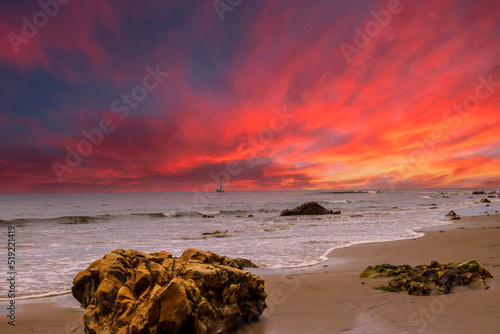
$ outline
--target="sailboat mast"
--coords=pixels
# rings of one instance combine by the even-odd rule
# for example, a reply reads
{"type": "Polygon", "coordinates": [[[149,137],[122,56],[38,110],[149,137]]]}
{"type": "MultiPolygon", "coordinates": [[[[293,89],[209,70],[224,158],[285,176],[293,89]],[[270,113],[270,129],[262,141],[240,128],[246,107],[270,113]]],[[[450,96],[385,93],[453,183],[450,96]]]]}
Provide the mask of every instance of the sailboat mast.
{"type": "Polygon", "coordinates": [[[222,176],[220,174],[220,178],[219,183],[216,189],[216,192],[224,192],[222,180],[222,176]]]}

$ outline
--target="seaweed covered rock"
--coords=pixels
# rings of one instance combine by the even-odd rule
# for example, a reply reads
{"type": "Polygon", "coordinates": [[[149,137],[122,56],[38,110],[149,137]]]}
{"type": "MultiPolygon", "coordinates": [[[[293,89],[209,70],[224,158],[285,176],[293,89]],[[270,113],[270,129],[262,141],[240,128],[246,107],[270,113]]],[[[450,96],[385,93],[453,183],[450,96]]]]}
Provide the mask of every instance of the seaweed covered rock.
{"type": "Polygon", "coordinates": [[[491,274],[474,260],[461,263],[450,263],[446,264],[433,261],[426,265],[421,265],[414,267],[407,265],[394,266],[396,265],[385,264],[367,267],[359,276],[363,278],[394,277],[389,283],[378,288],[385,291],[398,292],[403,290],[407,291],[410,295],[426,296],[432,293],[437,294],[449,294],[455,286],[466,285],[482,288],[486,288],[485,278],[492,278],[491,274]]]}
{"type": "Polygon", "coordinates": [[[328,210],[316,202],[309,202],[301,205],[293,209],[286,209],[280,213],[281,216],[302,215],[314,215],[335,214],[339,214],[342,212],[338,211],[328,210]]]}
{"type": "Polygon", "coordinates": [[[242,270],[240,264],[229,258],[210,252],[193,249],[188,249],[178,258],[174,258],[169,252],[160,252],[148,254],[133,250],[117,249],[91,264],[88,268],[77,275],[74,280],[72,290],[73,295],[85,309],[84,320],[85,332],[91,334],[124,333],[205,333],[234,332],[240,325],[257,320],[266,307],[265,300],[267,296],[264,290],[264,281],[258,277],[242,270]]]}

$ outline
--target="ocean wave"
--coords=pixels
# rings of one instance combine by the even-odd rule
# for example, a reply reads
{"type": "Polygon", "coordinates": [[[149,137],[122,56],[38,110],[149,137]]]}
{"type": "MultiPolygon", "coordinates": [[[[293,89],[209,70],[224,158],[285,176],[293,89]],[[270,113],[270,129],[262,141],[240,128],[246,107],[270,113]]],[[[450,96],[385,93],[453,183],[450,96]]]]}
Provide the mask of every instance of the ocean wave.
{"type": "Polygon", "coordinates": [[[334,244],[338,243],[338,241],[324,240],[312,240],[308,241],[305,241],[300,243],[311,244],[334,244]]]}
{"type": "Polygon", "coordinates": [[[114,216],[106,215],[99,215],[97,216],[64,216],[52,218],[28,218],[20,219],[4,220],[0,220],[0,224],[17,224],[32,223],[55,222],[62,224],[68,224],[66,225],[77,224],[88,224],[94,221],[99,220],[109,220],[114,216]]]}
{"type": "Polygon", "coordinates": [[[65,290],[63,291],[55,292],[51,292],[43,294],[37,295],[32,295],[22,296],[14,298],[0,298],[0,302],[3,302],[13,300],[11,299],[18,300],[38,299],[44,298],[60,296],[68,294],[72,293],[71,292],[71,290],[65,290]]]}
{"type": "Polygon", "coordinates": [[[188,236],[179,238],[182,240],[187,240],[185,241],[192,240],[206,240],[207,238],[208,237],[201,235],[203,236],[198,236],[192,237],[188,236]]]}
{"type": "Polygon", "coordinates": [[[218,212],[221,214],[229,215],[238,214],[245,214],[249,212],[248,210],[238,209],[240,210],[219,210],[218,212]]]}
{"type": "Polygon", "coordinates": [[[280,210],[273,208],[262,208],[257,211],[261,212],[265,212],[267,213],[274,212],[279,212],[280,210]]]}
{"type": "Polygon", "coordinates": [[[391,215],[394,213],[388,212],[371,212],[366,214],[369,216],[384,216],[391,215]]]}
{"type": "Polygon", "coordinates": [[[31,221],[28,219],[15,219],[11,220],[0,220],[0,225],[5,225],[20,224],[25,223],[31,221]]]}
{"type": "Polygon", "coordinates": [[[167,212],[167,214],[166,214],[162,212],[159,212],[155,213],[134,213],[130,215],[135,216],[148,216],[152,218],[162,218],[169,217],[167,212]]]}
{"type": "MultiPolygon", "coordinates": [[[[77,224],[88,224],[96,222],[102,222],[109,221],[121,218],[134,217],[134,216],[138,217],[163,218],[173,218],[186,215],[189,215],[189,213],[184,213],[171,211],[166,213],[161,212],[147,213],[135,213],[125,214],[109,215],[109,214],[90,216],[65,216],[50,218],[30,218],[20,219],[4,220],[0,220],[0,224],[9,224],[32,223],[55,222],[62,224],[68,225],[77,224]]],[[[192,212],[191,215],[196,216],[198,212],[192,212]]]]}
{"type": "Polygon", "coordinates": [[[87,224],[96,219],[97,219],[97,217],[85,216],[63,216],[65,217],[60,217],[56,219],[59,223],[64,224],[87,224]]]}
{"type": "Polygon", "coordinates": [[[60,224],[70,225],[77,224],[89,224],[99,222],[99,223],[121,219],[137,218],[142,217],[154,219],[170,219],[182,217],[197,217],[205,215],[209,216],[226,215],[231,216],[246,215],[251,214],[257,211],[269,213],[276,212],[280,212],[280,210],[273,208],[262,208],[258,210],[247,210],[243,209],[231,210],[209,209],[188,211],[173,211],[173,210],[166,212],[137,212],[118,214],[86,215],[65,216],[46,218],[29,218],[5,220],[0,220],[0,224],[10,225],[13,224],[56,222],[60,224]]]}
{"type": "Polygon", "coordinates": [[[181,215],[180,214],[176,212],[172,211],[168,211],[170,212],[164,214],[164,216],[171,218],[177,217],[181,215]]]}

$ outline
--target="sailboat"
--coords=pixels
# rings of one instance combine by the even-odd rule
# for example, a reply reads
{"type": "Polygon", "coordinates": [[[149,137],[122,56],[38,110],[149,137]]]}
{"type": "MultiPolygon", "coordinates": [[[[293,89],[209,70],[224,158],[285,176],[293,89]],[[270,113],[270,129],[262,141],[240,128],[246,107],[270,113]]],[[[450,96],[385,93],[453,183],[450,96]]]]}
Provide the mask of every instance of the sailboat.
{"type": "Polygon", "coordinates": [[[223,184],[222,182],[222,178],[220,175],[220,180],[218,185],[216,189],[216,192],[224,192],[223,184]]]}

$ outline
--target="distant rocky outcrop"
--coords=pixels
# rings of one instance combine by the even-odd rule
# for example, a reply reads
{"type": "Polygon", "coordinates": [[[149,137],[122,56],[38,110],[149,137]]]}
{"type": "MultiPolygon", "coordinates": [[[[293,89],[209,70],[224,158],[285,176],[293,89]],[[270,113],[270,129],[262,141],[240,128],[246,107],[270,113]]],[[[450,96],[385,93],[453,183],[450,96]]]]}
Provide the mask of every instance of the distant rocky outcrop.
{"type": "Polygon", "coordinates": [[[264,285],[264,281],[256,276],[241,270],[243,263],[214,253],[193,249],[186,250],[178,259],[165,251],[148,254],[133,250],[117,249],[94,262],[74,278],[72,293],[85,309],[84,320],[85,332],[90,334],[133,333],[233,333],[240,325],[257,320],[266,307],[264,285]]]}
{"type": "Polygon", "coordinates": [[[360,277],[365,278],[371,278],[395,276],[387,285],[383,285],[377,288],[386,291],[397,292],[405,290],[411,295],[427,296],[431,294],[449,294],[455,286],[467,285],[473,288],[487,289],[485,279],[494,277],[489,272],[474,260],[461,263],[450,263],[446,264],[433,261],[427,265],[421,265],[414,267],[407,265],[401,265],[397,266],[388,264],[377,265],[368,267],[361,273],[360,277]]]}
{"type": "Polygon", "coordinates": [[[452,220],[456,220],[461,219],[461,217],[453,211],[450,211],[449,213],[444,216],[449,217],[451,217],[452,220]]]}
{"type": "Polygon", "coordinates": [[[338,211],[328,210],[316,202],[309,202],[301,205],[291,210],[287,209],[281,212],[281,216],[304,215],[314,215],[335,214],[339,214],[342,212],[338,211]]]}
{"type": "Polygon", "coordinates": [[[491,203],[491,201],[489,199],[485,198],[484,198],[480,200],[480,203],[491,203]]]}
{"type": "Polygon", "coordinates": [[[474,195],[486,194],[485,193],[485,191],[475,191],[471,193],[474,195]]]}

